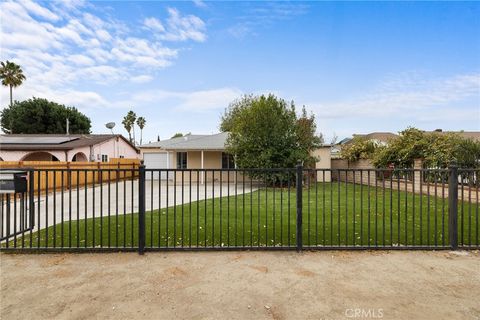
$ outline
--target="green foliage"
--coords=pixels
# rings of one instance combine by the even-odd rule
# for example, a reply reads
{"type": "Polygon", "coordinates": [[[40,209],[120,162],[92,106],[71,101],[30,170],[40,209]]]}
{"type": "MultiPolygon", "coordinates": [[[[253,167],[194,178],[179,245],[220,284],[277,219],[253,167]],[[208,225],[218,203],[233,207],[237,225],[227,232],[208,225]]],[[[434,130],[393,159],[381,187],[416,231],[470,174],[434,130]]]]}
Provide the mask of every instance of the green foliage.
{"type": "Polygon", "coordinates": [[[176,133],[170,138],[174,139],[173,138],[183,137],[183,134],[181,133],[176,133]]]}
{"type": "Polygon", "coordinates": [[[355,136],[349,143],[342,147],[341,152],[341,157],[350,161],[357,161],[361,159],[367,159],[371,158],[380,146],[376,143],[363,137],[355,136]]]}
{"type": "Polygon", "coordinates": [[[308,116],[305,106],[303,106],[302,110],[302,114],[300,118],[298,118],[296,125],[296,133],[298,146],[305,162],[304,165],[308,167],[315,167],[315,163],[317,159],[310,156],[311,151],[321,146],[324,142],[323,135],[316,135],[316,128],[315,117],[313,113],[308,116]]]}
{"type": "Polygon", "coordinates": [[[136,119],[136,114],[131,109],[123,119],[122,122],[126,131],[128,132],[129,136],[129,141],[133,143],[134,141],[134,137],[132,140],[132,135],[131,133],[133,128],[134,131],[134,127],[136,119]]]}
{"type": "Polygon", "coordinates": [[[140,129],[140,145],[142,145],[143,135],[143,130],[145,126],[146,122],[145,118],[140,116],[140,117],[137,118],[136,122],[138,126],[140,129]]]}
{"type": "Polygon", "coordinates": [[[375,154],[373,158],[374,165],[378,167],[384,167],[393,164],[398,167],[408,168],[413,166],[414,159],[424,159],[424,166],[431,168],[447,168],[450,164],[455,163],[461,167],[478,168],[480,165],[480,143],[473,140],[464,138],[455,133],[427,132],[422,131],[415,128],[409,128],[399,133],[398,137],[391,140],[388,146],[379,149],[375,154]]]}
{"type": "Polygon", "coordinates": [[[90,119],[86,116],[78,111],[75,107],[67,107],[63,105],[43,99],[35,98],[19,102],[17,101],[12,105],[4,109],[0,113],[1,118],[0,122],[4,133],[31,134],[64,134],[66,131],[66,119],[69,118],[69,131],[73,134],[86,134],[90,133],[91,123],[90,119]]]}
{"type": "MultiPolygon", "coordinates": [[[[273,95],[261,96],[246,95],[230,104],[222,118],[220,130],[231,132],[227,141],[226,152],[235,155],[236,164],[240,168],[293,168],[299,160],[310,164],[314,159],[310,156],[310,152],[322,143],[321,137],[315,136],[316,125],[314,115],[307,116],[305,108],[301,117],[297,118],[294,103],[289,103],[273,95]]],[[[271,175],[272,180],[279,180],[271,175]]]]}
{"type": "Polygon", "coordinates": [[[26,78],[23,73],[23,71],[20,66],[14,63],[7,60],[6,62],[0,62],[0,78],[2,81],[2,85],[10,87],[10,106],[13,105],[12,94],[12,88],[16,87],[21,85],[26,78]]]}

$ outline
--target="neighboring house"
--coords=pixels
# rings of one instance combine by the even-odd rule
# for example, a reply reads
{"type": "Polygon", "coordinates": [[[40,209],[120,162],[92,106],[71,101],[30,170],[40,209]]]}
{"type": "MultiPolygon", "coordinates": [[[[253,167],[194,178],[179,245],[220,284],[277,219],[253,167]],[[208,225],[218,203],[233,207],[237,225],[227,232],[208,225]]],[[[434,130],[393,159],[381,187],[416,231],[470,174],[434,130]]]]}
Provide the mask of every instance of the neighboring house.
{"type": "Polygon", "coordinates": [[[348,145],[353,142],[354,137],[360,137],[369,140],[374,141],[376,144],[384,146],[387,145],[389,140],[398,136],[398,135],[393,133],[387,132],[373,132],[366,134],[353,134],[353,138],[347,138],[342,139],[342,140],[333,146],[332,145],[332,150],[331,155],[332,159],[337,159],[341,158],[341,153],[342,147],[348,145]]]}
{"type": "MultiPolygon", "coordinates": [[[[235,168],[234,157],[225,152],[225,144],[229,134],[225,132],[211,135],[188,135],[167,140],[155,142],[140,146],[142,152],[145,165],[147,169],[231,169],[235,168]]],[[[330,169],[330,146],[326,146],[322,151],[316,151],[315,155],[320,159],[317,165],[321,164],[325,169],[330,169]]],[[[215,181],[220,179],[220,172],[208,172],[206,176],[202,173],[197,178],[197,172],[192,171],[192,181],[215,181]]],[[[184,173],[182,178],[177,172],[176,179],[190,180],[190,173],[184,173]]],[[[223,181],[226,182],[232,177],[222,174],[223,181]]],[[[162,172],[161,179],[166,179],[167,175],[166,172],[162,172]]],[[[169,179],[173,179],[173,173],[169,173],[169,179]]],[[[158,179],[158,173],[152,177],[158,179]]],[[[147,171],[147,179],[150,177],[147,171]]]]}
{"type": "Polygon", "coordinates": [[[139,158],[141,152],[121,135],[115,134],[84,134],[80,135],[74,134],[10,134],[8,135],[0,135],[0,161],[64,161],[73,162],[80,161],[107,162],[112,158],[139,158]]]}
{"type": "Polygon", "coordinates": [[[336,159],[341,157],[341,149],[343,145],[352,140],[352,138],[344,138],[344,139],[333,145],[332,144],[331,151],[331,157],[332,159],[336,159]]]}
{"type": "Polygon", "coordinates": [[[437,129],[433,131],[425,131],[427,132],[446,133],[455,133],[459,135],[464,138],[476,140],[474,141],[480,141],[480,131],[444,131],[441,129],[437,129]]]}
{"type": "MultiPolygon", "coordinates": [[[[367,140],[372,141],[380,145],[384,146],[388,144],[389,140],[398,136],[398,135],[393,133],[387,132],[371,132],[373,133],[363,134],[353,134],[353,138],[358,137],[363,138],[367,140]]],[[[348,144],[352,142],[352,140],[349,141],[345,143],[348,144]]]]}

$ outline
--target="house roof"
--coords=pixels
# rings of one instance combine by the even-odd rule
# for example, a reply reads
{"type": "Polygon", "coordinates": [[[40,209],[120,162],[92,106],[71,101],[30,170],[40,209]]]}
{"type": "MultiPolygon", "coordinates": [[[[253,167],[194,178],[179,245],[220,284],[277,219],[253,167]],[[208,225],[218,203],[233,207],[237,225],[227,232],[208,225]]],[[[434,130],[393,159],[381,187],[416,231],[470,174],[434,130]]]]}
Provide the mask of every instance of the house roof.
{"type": "MultiPolygon", "coordinates": [[[[162,141],[155,142],[143,145],[139,148],[143,149],[154,148],[159,148],[167,150],[224,150],[229,133],[227,132],[217,133],[219,134],[207,135],[188,135],[181,137],[174,138],[162,141]]],[[[321,147],[331,147],[331,145],[326,144],[321,147]]]]}
{"type": "Polygon", "coordinates": [[[373,133],[363,134],[356,134],[352,135],[355,137],[360,137],[364,138],[368,140],[376,140],[386,142],[391,139],[396,137],[399,135],[389,132],[371,132],[373,133]]]}
{"type": "Polygon", "coordinates": [[[118,134],[72,134],[68,135],[64,134],[9,134],[7,135],[0,135],[0,149],[5,150],[70,150],[81,147],[96,145],[117,137],[122,139],[138,152],[140,151],[134,146],[124,137],[118,134]]]}
{"type": "Polygon", "coordinates": [[[189,135],[151,143],[142,146],[139,148],[159,148],[169,150],[224,150],[225,148],[226,141],[228,137],[228,132],[223,132],[218,134],[208,135],[189,135]]]}
{"type": "Polygon", "coordinates": [[[437,130],[433,131],[429,131],[427,132],[434,133],[441,133],[439,134],[453,133],[457,134],[463,138],[472,139],[476,141],[480,141],[480,131],[442,131],[437,130]]]}
{"type": "Polygon", "coordinates": [[[456,133],[460,134],[459,135],[465,138],[469,138],[478,141],[480,141],[480,131],[461,131],[456,133]]]}

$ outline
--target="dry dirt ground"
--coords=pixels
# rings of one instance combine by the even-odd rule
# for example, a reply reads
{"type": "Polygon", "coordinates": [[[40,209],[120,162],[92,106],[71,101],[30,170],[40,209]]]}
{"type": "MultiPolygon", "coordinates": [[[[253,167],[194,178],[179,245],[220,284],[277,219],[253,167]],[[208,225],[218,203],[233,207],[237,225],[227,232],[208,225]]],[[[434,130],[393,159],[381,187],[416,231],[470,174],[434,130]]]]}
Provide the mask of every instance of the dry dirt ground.
{"type": "Polygon", "coordinates": [[[150,253],[140,256],[135,253],[14,255],[1,253],[1,319],[263,319],[480,319],[480,255],[479,251],[439,252],[336,252],[236,252],[150,253]]]}

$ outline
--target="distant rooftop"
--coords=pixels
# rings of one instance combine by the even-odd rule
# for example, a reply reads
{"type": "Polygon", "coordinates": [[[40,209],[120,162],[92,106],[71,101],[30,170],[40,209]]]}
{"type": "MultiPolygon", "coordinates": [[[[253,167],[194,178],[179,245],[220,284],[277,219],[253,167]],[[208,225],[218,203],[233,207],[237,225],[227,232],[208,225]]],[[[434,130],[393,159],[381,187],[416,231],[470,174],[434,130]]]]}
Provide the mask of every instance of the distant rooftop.
{"type": "Polygon", "coordinates": [[[384,142],[386,142],[391,139],[396,137],[399,135],[389,132],[371,132],[373,133],[363,134],[355,134],[352,136],[356,137],[360,137],[364,138],[368,140],[376,140],[384,142]]]}
{"type": "Polygon", "coordinates": [[[72,134],[68,135],[64,134],[8,134],[4,135],[0,135],[0,149],[5,150],[70,150],[75,148],[95,145],[117,137],[124,140],[136,149],[130,142],[121,135],[117,134],[72,134]]]}
{"type": "Polygon", "coordinates": [[[471,139],[478,141],[480,141],[480,131],[444,131],[440,129],[436,129],[438,130],[430,131],[425,131],[427,132],[446,133],[455,133],[459,135],[464,138],[471,139]]]}
{"type": "Polygon", "coordinates": [[[226,141],[228,137],[228,132],[217,133],[219,134],[207,135],[193,135],[191,134],[184,136],[142,145],[141,148],[158,148],[174,150],[224,150],[225,148],[226,141]]]}

